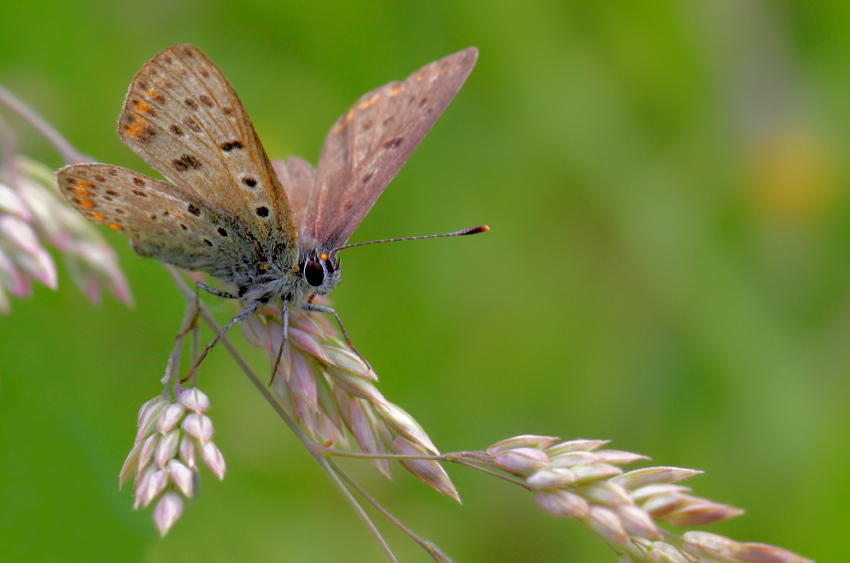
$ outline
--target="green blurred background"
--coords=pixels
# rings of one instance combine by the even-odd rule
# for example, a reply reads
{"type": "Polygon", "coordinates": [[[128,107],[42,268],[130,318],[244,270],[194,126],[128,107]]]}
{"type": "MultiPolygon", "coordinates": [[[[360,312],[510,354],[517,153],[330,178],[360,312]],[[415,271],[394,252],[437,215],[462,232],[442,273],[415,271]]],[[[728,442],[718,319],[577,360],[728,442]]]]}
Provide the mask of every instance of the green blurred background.
{"type": "MultiPolygon", "coordinates": [[[[560,1],[318,2],[314,1],[5,2],[0,10],[0,81],[51,121],[78,149],[101,161],[148,170],[118,139],[114,127],[129,80],[145,61],[172,43],[189,42],[204,50],[233,82],[272,158],[298,154],[315,163],[325,132],[360,94],[464,47],[478,45],[481,58],[465,87],[354,235],[353,240],[435,233],[487,222],[493,232],[470,238],[371,246],[349,251],[334,302],[355,342],[381,376],[381,391],[416,417],[443,451],[479,448],[519,433],[614,439],[614,447],[651,455],[655,463],[705,469],[707,474],[690,481],[697,494],[746,508],[746,516],[707,529],[739,539],[774,543],[824,561],[850,561],[849,512],[850,234],[850,5],[823,1],[560,1]]],[[[376,543],[222,350],[214,351],[202,379],[229,472],[223,484],[204,473],[202,492],[166,539],[157,539],[148,512],[133,512],[129,491],[117,492],[117,473],[132,444],[137,407],[155,393],[184,305],[161,266],[133,255],[122,235],[110,232],[138,302],[129,310],[110,296],[92,307],[63,274],[58,293],[42,287],[0,321],[0,555],[3,561],[381,561],[376,543]]],[[[613,562],[612,553],[579,524],[542,514],[526,492],[461,468],[449,468],[466,504],[458,507],[401,471],[388,483],[366,463],[346,463],[369,489],[408,524],[462,562],[532,561],[613,562]]],[[[20,131],[24,149],[54,167],[62,163],[31,131],[20,131]]],[[[383,525],[403,561],[430,560],[399,534],[383,525]]],[[[213,305],[224,320],[233,309],[213,305]]],[[[264,359],[248,350],[259,371],[264,359]]]]}

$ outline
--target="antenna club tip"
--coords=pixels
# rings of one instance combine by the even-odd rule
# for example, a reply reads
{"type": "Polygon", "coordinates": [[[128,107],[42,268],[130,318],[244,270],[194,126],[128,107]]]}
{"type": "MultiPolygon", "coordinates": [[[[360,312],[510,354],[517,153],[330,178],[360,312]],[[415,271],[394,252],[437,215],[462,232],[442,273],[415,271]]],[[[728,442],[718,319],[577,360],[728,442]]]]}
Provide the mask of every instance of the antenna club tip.
{"type": "Polygon", "coordinates": [[[471,229],[467,232],[464,234],[476,234],[486,232],[490,230],[489,226],[485,225],[481,225],[483,226],[476,227],[471,229]]]}

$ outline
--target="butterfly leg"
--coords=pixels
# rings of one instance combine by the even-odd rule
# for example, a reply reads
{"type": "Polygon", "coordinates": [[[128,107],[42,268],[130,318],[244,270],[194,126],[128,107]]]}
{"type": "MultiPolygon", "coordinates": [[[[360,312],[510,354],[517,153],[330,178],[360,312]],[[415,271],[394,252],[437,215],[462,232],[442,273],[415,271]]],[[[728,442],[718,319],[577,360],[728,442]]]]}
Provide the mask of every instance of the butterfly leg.
{"type": "Polygon", "coordinates": [[[208,285],[202,282],[198,281],[196,284],[196,288],[202,289],[212,294],[223,298],[230,299],[239,299],[238,295],[218,289],[214,287],[208,285]]]}
{"type": "Polygon", "coordinates": [[[282,333],[281,341],[271,375],[269,386],[273,381],[275,376],[283,354],[284,346],[288,338],[288,329],[289,319],[288,302],[284,300],[281,307],[282,333]]]}
{"type": "Polygon", "coordinates": [[[180,380],[180,384],[184,383],[192,377],[203,360],[210,351],[219,341],[232,326],[244,320],[254,313],[263,303],[260,301],[255,301],[236,316],[231,319],[216,335],[212,341],[203,349],[187,374],[180,380]]]}
{"type": "Polygon", "coordinates": [[[179,363],[183,342],[186,335],[195,328],[200,314],[200,304],[199,289],[198,285],[203,285],[199,281],[194,293],[194,298],[187,306],[185,315],[178,332],[175,336],[175,344],[168,361],[166,369],[166,373],[162,380],[163,385],[178,379],[179,363]]]}
{"type": "Polygon", "coordinates": [[[315,312],[319,312],[333,315],[335,318],[347,344],[351,349],[364,363],[367,368],[372,372],[372,368],[369,362],[365,358],[356,348],[353,344],[337,312],[332,308],[307,302],[300,306],[304,310],[315,312]]]}
{"type": "Polygon", "coordinates": [[[238,299],[238,295],[223,291],[198,281],[196,284],[195,297],[191,306],[192,313],[189,321],[185,323],[176,337],[182,339],[188,332],[194,328],[200,315],[200,303],[199,290],[202,289],[212,294],[223,298],[234,299],[238,299]]]}

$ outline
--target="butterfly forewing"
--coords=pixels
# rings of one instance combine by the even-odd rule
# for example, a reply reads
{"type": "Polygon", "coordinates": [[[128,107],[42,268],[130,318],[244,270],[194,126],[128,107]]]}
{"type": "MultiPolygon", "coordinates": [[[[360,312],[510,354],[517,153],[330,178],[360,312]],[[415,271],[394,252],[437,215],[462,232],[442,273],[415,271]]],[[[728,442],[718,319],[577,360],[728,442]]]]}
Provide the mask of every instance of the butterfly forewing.
{"type": "Polygon", "coordinates": [[[142,67],[131,84],[119,122],[119,135],[129,147],[176,185],[225,213],[235,215],[261,239],[278,241],[288,249],[294,249],[296,232],[286,196],[248,117],[237,95],[224,76],[203,53],[190,45],[179,45],[163,51],[142,67]]]}
{"type": "Polygon", "coordinates": [[[57,174],[58,184],[61,192],[71,205],[92,221],[103,224],[127,234],[137,252],[186,269],[206,272],[225,280],[232,280],[241,264],[257,260],[258,249],[243,224],[209,206],[195,197],[169,184],[121,167],[102,164],[83,164],[64,167],[57,174]]]}
{"type": "Polygon", "coordinates": [[[304,214],[304,224],[299,224],[300,232],[318,241],[324,249],[338,248],[345,242],[401,167],[453,98],[471,71],[477,57],[477,49],[471,47],[427,65],[402,82],[393,82],[362,96],[354,106],[335,123],[327,137],[319,161],[315,191],[304,214]]]}

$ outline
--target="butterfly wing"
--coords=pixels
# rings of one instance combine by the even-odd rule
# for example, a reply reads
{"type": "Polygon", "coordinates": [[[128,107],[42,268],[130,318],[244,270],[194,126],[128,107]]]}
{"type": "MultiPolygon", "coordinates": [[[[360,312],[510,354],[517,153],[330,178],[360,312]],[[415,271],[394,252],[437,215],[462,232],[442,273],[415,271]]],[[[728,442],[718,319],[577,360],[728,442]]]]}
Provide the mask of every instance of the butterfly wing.
{"type": "Polygon", "coordinates": [[[259,239],[271,242],[277,248],[285,248],[295,253],[296,230],[286,196],[240,100],[228,81],[203,53],[190,45],[177,45],[164,51],[145,64],[132,81],[119,122],[119,135],[131,149],[186,193],[240,219],[259,239]]]}
{"type": "Polygon", "coordinates": [[[123,232],[129,236],[136,251],[143,256],[150,256],[182,268],[205,272],[229,282],[237,281],[240,265],[255,260],[259,250],[250,233],[240,221],[211,207],[193,195],[167,183],[121,167],[102,164],[83,164],[67,166],[56,172],[60,191],[70,204],[89,219],[123,232]]]}
{"type": "Polygon", "coordinates": [[[287,160],[276,160],[271,162],[286,192],[295,223],[298,227],[299,244],[308,248],[315,248],[318,241],[313,239],[310,232],[305,232],[305,228],[311,228],[312,224],[308,215],[311,200],[315,195],[316,171],[308,162],[297,157],[291,157],[287,160]]]}
{"type": "Polygon", "coordinates": [[[456,94],[471,71],[477,57],[477,48],[471,47],[427,65],[402,82],[393,82],[364,95],[333,126],[324,143],[317,170],[316,186],[299,223],[300,234],[315,240],[323,249],[333,249],[342,246],[456,94]]]}

